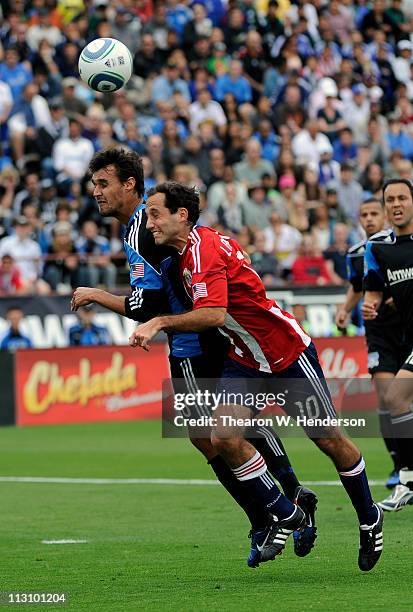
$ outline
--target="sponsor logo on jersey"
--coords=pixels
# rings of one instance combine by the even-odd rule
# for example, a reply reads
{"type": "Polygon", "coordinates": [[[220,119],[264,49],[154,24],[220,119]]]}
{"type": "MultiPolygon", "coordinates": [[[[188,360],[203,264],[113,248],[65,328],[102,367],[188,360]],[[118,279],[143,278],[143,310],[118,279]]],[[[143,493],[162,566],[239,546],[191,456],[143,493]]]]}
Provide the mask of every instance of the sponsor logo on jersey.
{"type": "Polygon", "coordinates": [[[387,274],[389,282],[391,285],[399,283],[405,281],[409,280],[413,280],[413,267],[405,268],[393,271],[387,268],[387,274]]]}

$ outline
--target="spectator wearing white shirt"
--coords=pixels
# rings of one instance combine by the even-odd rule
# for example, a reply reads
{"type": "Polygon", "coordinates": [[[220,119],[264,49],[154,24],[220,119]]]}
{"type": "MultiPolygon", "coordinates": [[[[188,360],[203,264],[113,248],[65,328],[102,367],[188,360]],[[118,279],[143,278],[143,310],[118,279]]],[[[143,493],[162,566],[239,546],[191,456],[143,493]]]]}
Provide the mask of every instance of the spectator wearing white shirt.
{"type": "Polygon", "coordinates": [[[49,9],[43,7],[38,10],[38,23],[29,27],[26,33],[26,40],[32,51],[37,51],[41,40],[47,40],[52,47],[55,47],[62,42],[62,34],[58,27],[52,25],[50,19],[50,13],[49,9]]]}
{"type": "Polygon", "coordinates": [[[0,258],[5,254],[11,255],[15,261],[16,265],[20,272],[24,284],[32,287],[34,293],[47,294],[50,290],[49,286],[40,277],[42,269],[41,250],[37,242],[30,238],[31,227],[27,218],[23,216],[19,216],[15,221],[14,226],[15,231],[14,234],[5,238],[0,241],[0,258]]]}
{"type": "Polygon", "coordinates": [[[199,125],[204,121],[208,120],[213,122],[221,136],[225,135],[225,130],[227,123],[226,117],[221,105],[217,102],[212,100],[210,92],[206,87],[198,91],[197,100],[189,106],[190,122],[191,131],[198,135],[199,129],[199,125]]]}
{"type": "Polygon", "coordinates": [[[292,141],[292,148],[298,164],[307,165],[311,165],[314,167],[318,167],[320,156],[320,149],[328,147],[330,144],[328,137],[320,132],[317,119],[311,119],[306,122],[305,129],[300,130],[294,137],[292,141]]]}
{"type": "Polygon", "coordinates": [[[346,123],[351,129],[353,133],[354,141],[359,144],[367,139],[367,134],[368,122],[370,115],[370,103],[366,95],[367,91],[363,84],[358,84],[353,86],[352,91],[353,97],[345,105],[343,111],[343,116],[346,123]]]}
{"type": "Polygon", "coordinates": [[[57,181],[64,193],[69,190],[72,183],[76,183],[80,184],[86,175],[89,163],[94,153],[94,148],[91,141],[81,136],[82,126],[76,119],[71,119],[69,123],[69,134],[68,138],[60,138],[54,143],[52,156],[54,169],[57,173],[57,181]]]}
{"type": "Polygon", "coordinates": [[[391,63],[393,68],[394,74],[397,80],[406,84],[410,81],[411,77],[411,73],[410,68],[412,60],[412,43],[408,40],[400,40],[397,45],[397,49],[399,53],[398,57],[394,58],[391,63]]]}
{"type": "Polygon", "coordinates": [[[282,218],[277,211],[272,212],[269,220],[270,225],[263,230],[266,241],[266,252],[274,254],[279,262],[282,277],[286,279],[291,270],[293,264],[298,254],[298,251],[302,241],[302,235],[297,229],[284,222],[282,218]]]}
{"type": "Polygon", "coordinates": [[[4,81],[0,80],[0,142],[3,142],[6,138],[6,123],[11,111],[13,103],[13,98],[11,90],[8,84],[4,81]]]}

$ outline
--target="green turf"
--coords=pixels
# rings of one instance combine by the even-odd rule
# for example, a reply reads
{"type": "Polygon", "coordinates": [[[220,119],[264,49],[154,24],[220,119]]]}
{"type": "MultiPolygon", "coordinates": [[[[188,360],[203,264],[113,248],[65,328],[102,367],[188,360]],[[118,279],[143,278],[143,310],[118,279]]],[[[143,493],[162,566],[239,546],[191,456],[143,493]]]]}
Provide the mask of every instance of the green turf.
{"type": "MultiPolygon", "coordinates": [[[[305,560],[295,557],[290,543],[281,557],[254,570],[248,569],[245,564],[248,547],[246,520],[221,487],[207,486],[112,485],[73,485],[10,483],[1,482],[0,561],[1,591],[66,592],[69,596],[68,609],[98,611],[169,610],[173,611],[280,610],[372,610],[411,610],[408,594],[411,580],[413,534],[411,526],[413,508],[385,518],[385,552],[377,568],[367,575],[357,569],[358,532],[355,516],[341,488],[320,486],[317,490],[319,497],[319,537],[316,549],[305,560]],[[87,539],[89,543],[73,545],[44,545],[42,539],[87,539]]],[[[0,476],[25,476],[213,478],[209,468],[186,440],[161,440],[158,422],[142,422],[24,429],[0,428],[1,467],[0,476]]],[[[336,480],[336,475],[330,464],[307,440],[289,439],[286,446],[302,480],[336,480]]],[[[383,479],[391,467],[380,440],[359,441],[367,461],[371,478],[383,479]]],[[[61,606],[13,606],[20,610],[44,609],[59,610],[61,606]]],[[[384,487],[373,487],[379,499],[386,494],[384,487]]]]}

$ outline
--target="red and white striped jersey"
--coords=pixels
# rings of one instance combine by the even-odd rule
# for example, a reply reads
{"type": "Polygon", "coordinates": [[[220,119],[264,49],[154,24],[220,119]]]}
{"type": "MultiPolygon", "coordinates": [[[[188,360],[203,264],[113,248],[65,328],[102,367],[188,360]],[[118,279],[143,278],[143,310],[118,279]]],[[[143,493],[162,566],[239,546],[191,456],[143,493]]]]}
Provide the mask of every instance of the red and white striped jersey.
{"type": "Polygon", "coordinates": [[[180,269],[186,291],[193,301],[194,309],[206,307],[221,307],[227,310],[224,326],[220,329],[232,341],[229,357],[245,365],[268,373],[282,371],[295,361],[310,343],[311,339],[305,332],[293,316],[279,308],[277,303],[267,297],[263,283],[258,275],[245,259],[241,248],[236,241],[217,232],[211,228],[194,226],[188,237],[188,241],[180,258],[180,269]]]}

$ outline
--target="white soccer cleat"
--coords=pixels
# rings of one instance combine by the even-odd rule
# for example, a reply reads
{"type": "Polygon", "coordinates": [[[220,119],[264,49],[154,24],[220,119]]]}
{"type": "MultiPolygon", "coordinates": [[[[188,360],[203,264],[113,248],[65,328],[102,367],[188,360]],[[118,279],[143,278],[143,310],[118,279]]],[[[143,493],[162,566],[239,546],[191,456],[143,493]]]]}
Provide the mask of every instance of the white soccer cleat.
{"type": "Polygon", "coordinates": [[[387,498],[377,504],[385,511],[390,512],[396,512],[402,510],[405,506],[409,505],[413,505],[413,491],[403,484],[400,484],[395,487],[393,491],[387,498]]]}

